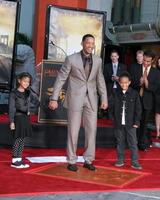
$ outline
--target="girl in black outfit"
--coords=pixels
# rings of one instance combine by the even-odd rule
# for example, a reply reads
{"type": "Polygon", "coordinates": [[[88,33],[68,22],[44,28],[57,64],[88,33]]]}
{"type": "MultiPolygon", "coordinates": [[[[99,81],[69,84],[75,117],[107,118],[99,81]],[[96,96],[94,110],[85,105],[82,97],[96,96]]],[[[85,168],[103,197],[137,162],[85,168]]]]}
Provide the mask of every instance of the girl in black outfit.
{"type": "MultiPolygon", "coordinates": [[[[159,86],[156,91],[155,94],[155,117],[156,127],[157,135],[156,137],[157,139],[160,138],[160,80],[159,82],[159,86]]],[[[159,74],[159,80],[160,78],[160,56],[157,61],[157,67],[159,74]]]]}
{"type": "Polygon", "coordinates": [[[38,97],[29,90],[31,83],[32,78],[30,74],[25,72],[24,72],[20,74],[19,73],[17,80],[17,88],[13,90],[10,94],[9,107],[10,129],[14,134],[14,139],[15,139],[13,147],[13,154],[11,167],[20,168],[27,168],[30,166],[22,161],[22,154],[24,147],[25,137],[27,137],[31,136],[32,131],[30,122],[29,118],[30,112],[30,103],[33,99],[37,101],[38,101],[38,97]]]}

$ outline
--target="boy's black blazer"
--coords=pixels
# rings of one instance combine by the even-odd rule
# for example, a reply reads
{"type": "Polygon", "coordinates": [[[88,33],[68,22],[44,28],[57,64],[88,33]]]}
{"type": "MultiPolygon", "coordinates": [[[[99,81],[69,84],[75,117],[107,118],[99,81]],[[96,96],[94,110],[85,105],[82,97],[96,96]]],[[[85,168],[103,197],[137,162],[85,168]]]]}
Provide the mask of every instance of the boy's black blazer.
{"type": "Polygon", "coordinates": [[[116,90],[110,97],[109,100],[109,109],[114,120],[114,124],[116,128],[120,128],[122,126],[121,122],[122,118],[122,114],[123,108],[122,110],[123,105],[123,101],[125,101],[125,113],[126,127],[131,128],[135,125],[139,126],[140,125],[141,113],[142,111],[141,104],[138,92],[137,91],[132,89],[133,88],[129,88],[124,95],[121,89],[116,90]]]}

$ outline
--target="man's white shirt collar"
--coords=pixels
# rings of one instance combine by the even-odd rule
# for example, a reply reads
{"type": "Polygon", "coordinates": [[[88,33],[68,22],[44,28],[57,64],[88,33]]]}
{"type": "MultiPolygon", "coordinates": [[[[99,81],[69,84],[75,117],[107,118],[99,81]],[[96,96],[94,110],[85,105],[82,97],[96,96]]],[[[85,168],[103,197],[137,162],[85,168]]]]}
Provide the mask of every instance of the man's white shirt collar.
{"type": "MultiPolygon", "coordinates": [[[[149,74],[151,66],[150,66],[148,67],[147,68],[147,76],[149,74]]],[[[143,65],[143,73],[144,75],[145,68],[143,65]]]]}

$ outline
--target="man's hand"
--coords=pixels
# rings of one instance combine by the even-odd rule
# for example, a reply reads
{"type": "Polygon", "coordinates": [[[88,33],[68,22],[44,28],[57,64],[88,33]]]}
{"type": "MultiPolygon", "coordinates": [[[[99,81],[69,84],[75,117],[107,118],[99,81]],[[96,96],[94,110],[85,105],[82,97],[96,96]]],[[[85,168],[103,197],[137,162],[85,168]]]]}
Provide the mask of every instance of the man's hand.
{"type": "Polygon", "coordinates": [[[134,124],[133,127],[135,128],[139,128],[137,127],[139,126],[134,124]]]}
{"type": "Polygon", "coordinates": [[[52,110],[56,110],[54,109],[58,108],[58,102],[54,100],[51,100],[49,103],[48,107],[52,110]]]}
{"type": "Polygon", "coordinates": [[[10,123],[10,128],[11,130],[15,130],[15,123],[13,122],[10,123]]]}
{"type": "Polygon", "coordinates": [[[106,110],[108,107],[108,103],[104,102],[102,102],[100,108],[104,110],[106,110]]]}

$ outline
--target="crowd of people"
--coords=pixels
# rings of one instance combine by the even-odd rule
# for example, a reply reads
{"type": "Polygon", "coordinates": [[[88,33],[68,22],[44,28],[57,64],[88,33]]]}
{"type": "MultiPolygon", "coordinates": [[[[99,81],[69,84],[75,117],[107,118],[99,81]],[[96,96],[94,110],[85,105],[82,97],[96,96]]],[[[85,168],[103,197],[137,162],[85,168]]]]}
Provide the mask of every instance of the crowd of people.
{"type": "MultiPolygon", "coordinates": [[[[143,150],[147,150],[151,144],[151,138],[147,128],[147,124],[151,114],[154,110],[156,123],[157,137],[160,138],[160,57],[158,58],[156,67],[152,65],[155,58],[154,53],[150,50],[143,51],[141,50],[137,51],[137,63],[131,65],[128,70],[126,66],[119,62],[119,56],[118,51],[114,50],[111,53],[111,63],[106,64],[103,72],[101,58],[91,53],[95,46],[95,37],[89,33],[83,36],[81,44],[83,49],[80,52],[67,56],[63,65],[59,72],[53,87],[54,89],[48,105],[51,110],[55,110],[58,106],[58,96],[66,80],[68,85],[65,98],[64,105],[67,109],[68,117],[67,159],[68,164],[67,169],[74,172],[78,171],[77,160],[77,154],[76,156],[78,137],[79,131],[82,119],[85,132],[85,150],[83,155],[84,159],[84,163],[83,167],[89,170],[97,170],[93,163],[95,158],[95,154],[97,122],[98,94],[100,99],[100,107],[105,110],[108,109],[109,116],[113,118],[114,124],[114,131],[116,139],[117,153],[117,160],[114,165],[121,168],[125,163],[125,141],[127,140],[129,149],[131,150],[131,167],[138,169],[142,169],[138,159],[138,149],[143,150]]],[[[31,78],[28,74],[22,73],[18,78],[18,86],[10,95],[9,113],[10,119],[10,127],[15,137],[15,142],[13,146],[13,157],[11,166],[17,168],[25,168],[30,166],[22,162],[22,155],[24,144],[24,138],[29,135],[30,127],[28,119],[29,113],[29,106],[32,94],[27,90],[31,83],[31,78]]]]}
{"type": "MultiPolygon", "coordinates": [[[[155,113],[155,118],[157,134],[157,139],[159,138],[160,132],[160,92],[159,94],[160,86],[160,56],[157,60],[156,66],[152,64],[155,63],[155,54],[150,50],[143,51],[139,49],[136,54],[136,60],[137,62],[132,64],[128,69],[128,73],[130,74],[131,82],[130,87],[137,91],[139,94],[142,109],[142,113],[140,127],[137,132],[138,142],[139,149],[146,150],[151,144],[151,139],[150,135],[147,130],[147,124],[150,118],[151,113],[155,113]]],[[[123,72],[127,70],[127,67],[123,64],[118,62],[119,56],[118,51],[111,51],[111,63],[107,64],[104,69],[104,74],[109,98],[116,90],[118,90],[120,86],[119,81],[119,77],[123,72]],[[115,73],[116,70],[116,75],[115,73]]]]}
{"type": "MultiPolygon", "coordinates": [[[[137,51],[136,56],[137,62],[131,65],[128,69],[128,77],[130,88],[137,92],[138,96],[139,96],[136,101],[129,93],[130,89],[127,89],[128,93],[123,94],[123,99],[120,95],[117,97],[118,91],[124,91],[123,87],[121,84],[121,76],[123,77],[127,68],[124,64],[118,62],[119,56],[118,51],[111,51],[111,63],[107,64],[104,69],[104,74],[108,91],[108,97],[113,105],[113,97],[117,98],[115,102],[116,105],[117,103],[118,109],[115,105],[115,112],[113,116],[117,121],[121,119],[121,116],[117,116],[117,113],[123,113],[123,104],[125,101],[125,109],[124,113],[126,121],[125,122],[125,127],[127,127],[130,122],[130,117],[135,122],[131,124],[137,125],[136,129],[136,134],[132,133],[132,128],[127,131],[122,133],[122,126],[120,126],[121,131],[116,128],[114,132],[118,132],[117,137],[117,143],[118,161],[116,165],[124,165],[124,156],[121,150],[125,148],[124,139],[124,135],[126,135],[129,147],[132,153],[132,159],[134,159],[134,151],[136,151],[138,142],[138,148],[145,151],[151,147],[152,142],[150,133],[147,128],[147,125],[151,117],[151,113],[155,113],[155,118],[157,134],[157,138],[159,138],[160,130],[160,97],[159,93],[160,87],[160,76],[159,57],[157,60],[157,65],[153,67],[153,63],[155,60],[155,54],[150,50],[143,51],[141,50],[137,51]],[[134,111],[134,115],[132,109],[133,102],[135,104],[134,111]],[[130,96],[130,100],[126,98],[128,97],[130,96]],[[129,102],[127,106],[127,101],[129,102]],[[131,137],[130,139],[127,137],[131,137]]],[[[141,166],[137,163],[137,167],[141,169],[141,166]]]]}

